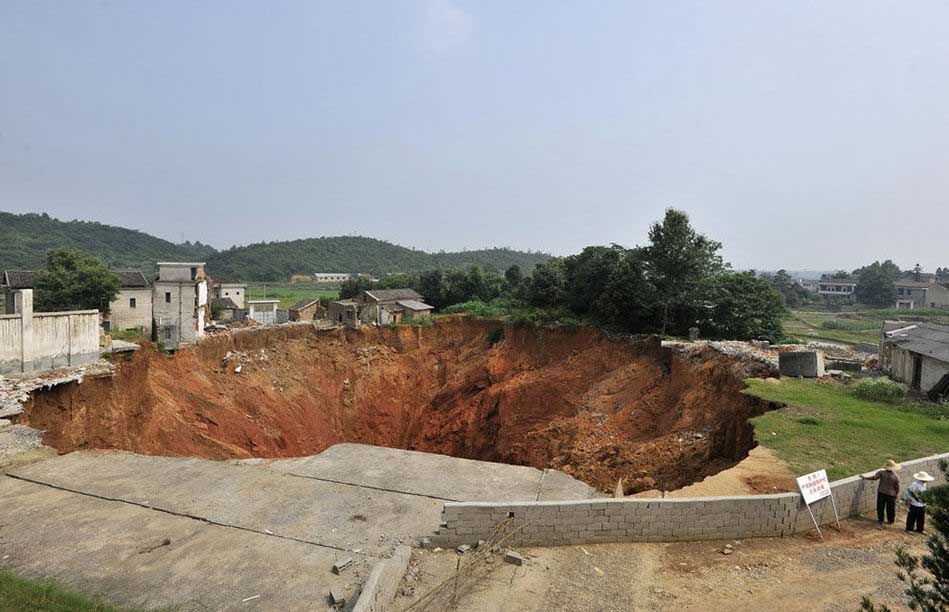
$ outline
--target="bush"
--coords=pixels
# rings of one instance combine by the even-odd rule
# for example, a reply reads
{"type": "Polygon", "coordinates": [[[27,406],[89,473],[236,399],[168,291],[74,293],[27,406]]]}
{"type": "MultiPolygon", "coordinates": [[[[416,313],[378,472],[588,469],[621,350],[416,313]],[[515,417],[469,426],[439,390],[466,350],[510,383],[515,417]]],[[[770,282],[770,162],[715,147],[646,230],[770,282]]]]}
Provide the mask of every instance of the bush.
{"type": "Polygon", "coordinates": [[[821,322],[821,328],[828,330],[840,330],[855,331],[876,329],[880,328],[881,323],[877,321],[867,321],[838,319],[825,320],[821,322]]]}
{"type": "Polygon", "coordinates": [[[863,379],[853,386],[853,394],[860,398],[875,401],[894,403],[901,401],[905,396],[907,387],[903,384],[884,377],[879,378],[863,379]]]}
{"type": "Polygon", "coordinates": [[[507,310],[501,306],[493,304],[487,304],[479,300],[474,300],[452,305],[443,309],[441,313],[448,314],[466,314],[470,316],[478,318],[495,319],[502,318],[507,314],[507,310]]]}
{"type": "Polygon", "coordinates": [[[816,417],[810,416],[803,416],[798,418],[798,422],[801,424],[810,425],[819,425],[820,421],[816,417]]]}

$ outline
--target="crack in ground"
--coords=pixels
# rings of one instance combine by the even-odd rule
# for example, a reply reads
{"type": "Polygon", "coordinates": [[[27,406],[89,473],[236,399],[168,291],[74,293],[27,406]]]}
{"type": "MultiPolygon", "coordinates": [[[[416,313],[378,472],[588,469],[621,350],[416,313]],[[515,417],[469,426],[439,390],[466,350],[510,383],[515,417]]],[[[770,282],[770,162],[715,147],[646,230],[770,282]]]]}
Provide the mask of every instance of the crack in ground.
{"type": "Polygon", "coordinates": [[[375,486],[342,481],[331,479],[292,473],[291,471],[282,473],[287,476],[349,486],[360,488],[412,496],[422,497],[441,501],[462,502],[466,500],[456,499],[431,495],[384,488],[375,486]]]}
{"type": "Polygon", "coordinates": [[[152,510],[179,517],[186,518],[212,525],[239,530],[264,536],[287,540],[343,552],[362,554],[379,559],[383,557],[362,551],[357,553],[353,550],[294,537],[282,535],[241,526],[218,522],[204,517],[188,514],[129,500],[90,493],[21,476],[10,473],[5,473],[8,477],[46,487],[98,499],[105,501],[117,502],[152,510]]]}

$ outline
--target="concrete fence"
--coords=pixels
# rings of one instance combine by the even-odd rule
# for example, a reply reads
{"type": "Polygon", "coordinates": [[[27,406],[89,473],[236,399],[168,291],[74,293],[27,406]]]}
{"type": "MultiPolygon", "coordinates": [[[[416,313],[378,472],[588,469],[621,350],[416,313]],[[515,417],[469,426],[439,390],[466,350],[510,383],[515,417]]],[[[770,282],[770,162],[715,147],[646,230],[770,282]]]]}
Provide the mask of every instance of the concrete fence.
{"type": "MultiPolygon", "coordinates": [[[[799,493],[782,493],[769,495],[696,498],[639,498],[538,502],[496,503],[490,502],[445,502],[442,514],[442,524],[427,544],[444,547],[471,544],[487,539],[499,522],[511,518],[509,544],[544,546],[594,543],[694,541],[784,536],[815,529],[799,493]]],[[[830,483],[841,519],[875,511],[877,483],[854,476],[830,483]]],[[[938,464],[941,459],[949,459],[948,453],[902,463],[901,480],[904,489],[912,480],[912,473],[924,470],[936,477],[935,485],[946,481],[938,464]]],[[[834,522],[834,511],[829,497],[812,504],[811,509],[821,526],[834,522]]]]}
{"type": "Polygon", "coordinates": [[[99,311],[92,310],[46,313],[34,313],[32,306],[32,290],[21,290],[20,313],[12,315],[0,315],[0,374],[27,372],[84,364],[96,361],[99,356],[99,311]]]}

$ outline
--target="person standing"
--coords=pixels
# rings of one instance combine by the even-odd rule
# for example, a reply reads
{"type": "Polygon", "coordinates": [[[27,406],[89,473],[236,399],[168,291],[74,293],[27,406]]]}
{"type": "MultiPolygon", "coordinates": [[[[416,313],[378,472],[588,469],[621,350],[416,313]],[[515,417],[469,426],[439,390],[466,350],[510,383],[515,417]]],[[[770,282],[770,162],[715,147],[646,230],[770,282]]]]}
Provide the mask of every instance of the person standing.
{"type": "Polygon", "coordinates": [[[870,476],[860,475],[861,480],[879,480],[877,499],[877,514],[878,522],[881,528],[884,524],[884,516],[889,524],[893,524],[895,520],[896,501],[900,488],[899,474],[900,466],[892,460],[887,460],[882,469],[870,476]]]}
{"type": "Polygon", "coordinates": [[[925,521],[925,509],[926,505],[921,499],[921,494],[927,489],[927,483],[935,479],[924,470],[913,475],[914,481],[909,486],[904,494],[904,498],[907,502],[909,506],[909,510],[906,523],[906,531],[910,532],[915,531],[923,534],[925,521]]]}

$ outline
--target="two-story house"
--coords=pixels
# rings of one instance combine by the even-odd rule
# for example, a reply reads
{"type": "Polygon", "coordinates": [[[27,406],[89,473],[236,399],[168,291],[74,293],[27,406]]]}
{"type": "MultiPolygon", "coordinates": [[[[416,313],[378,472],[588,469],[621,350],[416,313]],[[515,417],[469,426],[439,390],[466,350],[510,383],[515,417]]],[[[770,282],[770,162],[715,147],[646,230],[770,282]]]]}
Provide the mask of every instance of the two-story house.
{"type": "Polygon", "coordinates": [[[204,336],[205,324],[210,321],[208,279],[205,274],[205,263],[169,262],[158,262],[159,273],[153,284],[152,292],[154,340],[165,350],[174,350],[182,346],[193,345],[204,336]]]}

